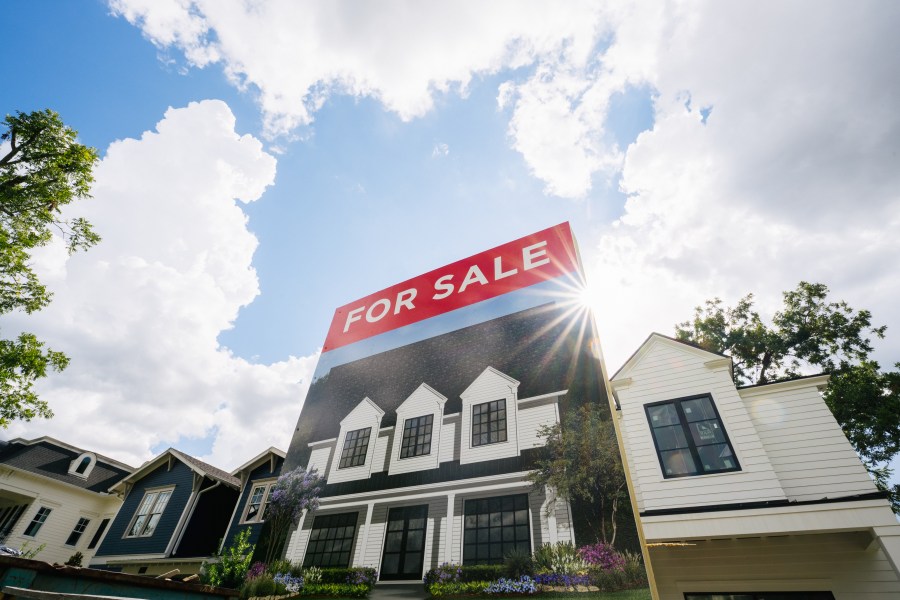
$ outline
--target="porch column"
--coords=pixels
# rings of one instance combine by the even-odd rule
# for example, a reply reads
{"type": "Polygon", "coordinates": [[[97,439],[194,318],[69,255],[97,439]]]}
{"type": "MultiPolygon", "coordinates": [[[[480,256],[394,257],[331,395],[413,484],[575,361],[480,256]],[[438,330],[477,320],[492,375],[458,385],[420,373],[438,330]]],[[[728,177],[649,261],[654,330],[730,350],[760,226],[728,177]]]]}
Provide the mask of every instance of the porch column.
{"type": "Polygon", "coordinates": [[[364,566],[372,566],[377,568],[377,565],[366,565],[366,554],[368,546],[369,533],[374,509],[374,502],[369,502],[366,506],[366,515],[365,520],[359,540],[360,540],[360,547],[357,552],[358,554],[358,560],[355,562],[364,566]]]}
{"type": "Polygon", "coordinates": [[[455,503],[455,493],[449,493],[447,497],[447,509],[443,531],[444,549],[444,562],[452,562],[453,539],[452,541],[454,515],[455,503]]]}
{"type": "Polygon", "coordinates": [[[545,500],[541,507],[542,517],[546,516],[548,528],[548,543],[555,544],[559,541],[556,514],[556,495],[554,490],[548,486],[545,489],[545,500]]]}

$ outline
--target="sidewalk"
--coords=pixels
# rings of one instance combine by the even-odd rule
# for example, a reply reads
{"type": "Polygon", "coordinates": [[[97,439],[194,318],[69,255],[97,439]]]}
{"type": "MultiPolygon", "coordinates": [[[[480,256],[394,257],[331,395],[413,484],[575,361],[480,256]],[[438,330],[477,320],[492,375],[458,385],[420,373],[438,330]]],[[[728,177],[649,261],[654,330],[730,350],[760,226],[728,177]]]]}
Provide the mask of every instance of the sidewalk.
{"type": "Polygon", "coordinates": [[[427,596],[421,583],[415,584],[376,584],[368,596],[368,600],[424,600],[427,596]]]}

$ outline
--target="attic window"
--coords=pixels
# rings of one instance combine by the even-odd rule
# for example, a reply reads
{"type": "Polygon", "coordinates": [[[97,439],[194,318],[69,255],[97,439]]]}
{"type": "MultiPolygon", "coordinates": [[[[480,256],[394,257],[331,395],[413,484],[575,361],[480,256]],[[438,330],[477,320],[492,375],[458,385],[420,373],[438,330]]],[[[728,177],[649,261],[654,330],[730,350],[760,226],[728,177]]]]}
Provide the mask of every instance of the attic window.
{"type": "Polygon", "coordinates": [[[70,463],[69,474],[74,475],[84,478],[87,478],[96,462],[96,456],[92,453],[83,453],[70,463]]]}
{"type": "Polygon", "coordinates": [[[345,439],[339,464],[339,468],[344,468],[365,465],[367,450],[371,432],[371,427],[348,432],[345,439]]]}

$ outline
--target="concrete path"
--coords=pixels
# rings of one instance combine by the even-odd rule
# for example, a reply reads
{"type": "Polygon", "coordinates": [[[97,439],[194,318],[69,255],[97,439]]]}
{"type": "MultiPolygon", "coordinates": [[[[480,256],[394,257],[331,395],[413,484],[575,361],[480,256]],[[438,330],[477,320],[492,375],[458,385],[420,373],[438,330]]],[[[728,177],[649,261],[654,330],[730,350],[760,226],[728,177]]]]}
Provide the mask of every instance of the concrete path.
{"type": "Polygon", "coordinates": [[[414,584],[376,584],[368,596],[368,600],[423,600],[427,597],[422,583],[418,582],[414,584]]]}

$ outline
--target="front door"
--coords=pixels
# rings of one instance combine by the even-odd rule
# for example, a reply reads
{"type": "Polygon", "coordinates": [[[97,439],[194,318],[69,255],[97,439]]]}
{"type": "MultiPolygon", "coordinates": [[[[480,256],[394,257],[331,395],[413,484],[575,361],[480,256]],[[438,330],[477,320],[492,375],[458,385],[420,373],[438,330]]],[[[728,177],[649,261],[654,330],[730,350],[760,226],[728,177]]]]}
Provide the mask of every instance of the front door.
{"type": "Polygon", "coordinates": [[[419,506],[391,508],[389,512],[383,556],[381,566],[381,580],[415,580],[421,578],[424,554],[428,505],[419,506]]]}

